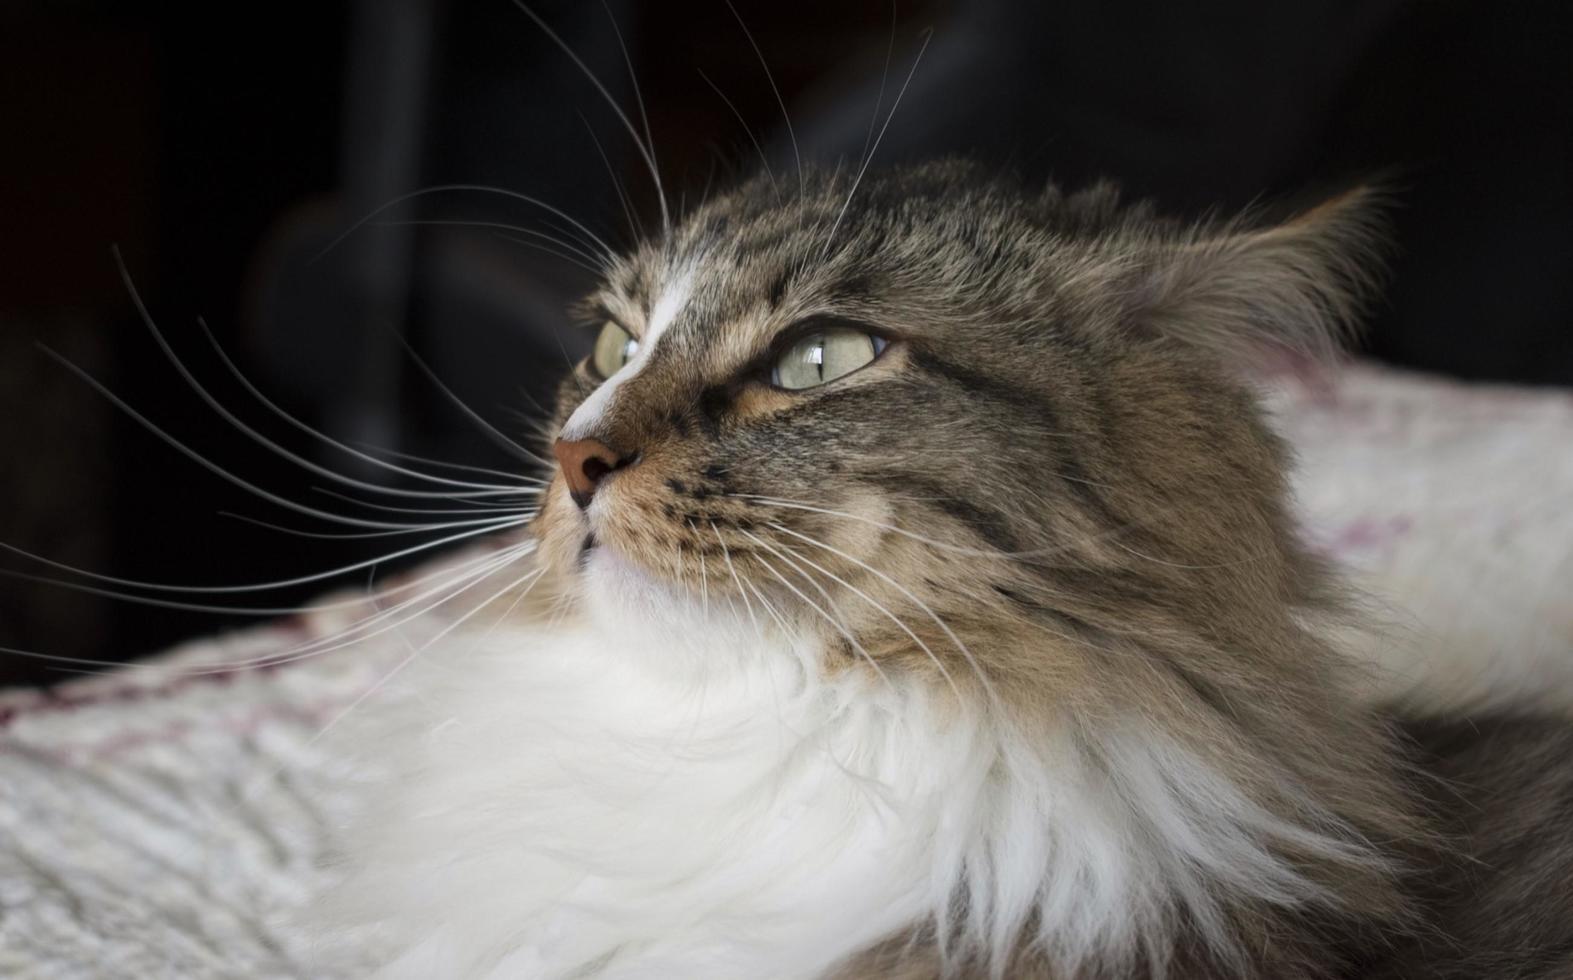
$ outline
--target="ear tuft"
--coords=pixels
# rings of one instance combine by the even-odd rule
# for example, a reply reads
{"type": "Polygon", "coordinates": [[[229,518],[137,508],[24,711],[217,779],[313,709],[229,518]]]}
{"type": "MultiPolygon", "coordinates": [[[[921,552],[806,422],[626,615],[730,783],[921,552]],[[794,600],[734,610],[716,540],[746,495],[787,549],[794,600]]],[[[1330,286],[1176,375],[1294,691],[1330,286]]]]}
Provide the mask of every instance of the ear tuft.
{"type": "Polygon", "coordinates": [[[1360,314],[1385,279],[1386,223],[1383,216],[1388,196],[1378,187],[1361,185],[1278,224],[1262,226],[1254,214],[1221,224],[1204,224],[1160,245],[1145,294],[1150,301],[1147,319],[1164,333],[1236,361],[1280,347],[1321,360],[1330,360],[1357,335],[1360,314]]]}

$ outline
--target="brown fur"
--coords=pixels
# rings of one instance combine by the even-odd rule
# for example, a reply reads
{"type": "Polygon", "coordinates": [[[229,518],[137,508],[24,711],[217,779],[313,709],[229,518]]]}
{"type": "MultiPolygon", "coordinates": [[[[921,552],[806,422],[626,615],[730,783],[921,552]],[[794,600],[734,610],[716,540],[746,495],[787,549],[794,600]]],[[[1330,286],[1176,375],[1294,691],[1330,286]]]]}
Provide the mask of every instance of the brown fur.
{"type": "MultiPolygon", "coordinates": [[[[1285,501],[1285,453],[1235,370],[1245,353],[1272,342],[1315,352],[1330,347],[1372,282],[1370,195],[1357,191],[1277,226],[1248,221],[1189,228],[1121,204],[1112,189],[1033,195],[962,164],[942,164],[869,180],[851,196],[847,177],[814,175],[804,196],[777,197],[759,182],[703,205],[667,240],[647,243],[617,265],[585,308],[594,324],[611,317],[638,337],[664,283],[690,269],[694,294],[641,373],[622,386],[594,435],[630,462],[600,488],[614,502],[600,540],[652,574],[726,601],[747,601],[739,581],[819,607],[837,656],[825,669],[917,671],[971,699],[990,689],[1024,726],[1066,719],[1090,734],[1130,716],[1148,720],[1235,782],[1257,806],[1346,848],[1334,853],[1278,838],[1261,842],[1325,891],[1323,901],[1273,904],[1218,888],[1238,962],[1221,959],[1180,916],[1161,948],[1138,951],[1092,976],[1340,977],[1373,970],[1392,947],[1426,963],[1440,934],[1490,954],[1491,975],[1562,976],[1572,958],[1566,888],[1557,925],[1524,926],[1528,901],[1505,882],[1478,886],[1504,895],[1502,921],[1472,920],[1447,892],[1457,877],[1435,876],[1429,812],[1417,799],[1390,723],[1347,696],[1353,673],[1309,624],[1338,612],[1336,589],[1298,540],[1285,501]],[[869,367],[816,390],[781,392],[762,374],[780,334],[812,316],[854,323],[892,340],[869,367]]],[[[937,944],[919,930],[848,964],[844,978],[939,976],[937,944]]],[[[570,584],[585,531],[558,478],[535,527],[544,554],[570,584]]],[[[1542,827],[1572,810],[1566,793],[1523,819],[1464,821],[1461,855],[1496,853],[1478,834],[1548,843],[1542,827]]],[[[1056,976],[1039,950],[1023,946],[1005,975],[1030,979],[1056,976]]],[[[563,387],[559,425],[598,382],[582,367],[563,387]]],[[[1536,751],[1517,736],[1491,743],[1510,754],[1536,751]]],[[[1442,975],[1398,967],[1392,976],[1442,975]]]]}

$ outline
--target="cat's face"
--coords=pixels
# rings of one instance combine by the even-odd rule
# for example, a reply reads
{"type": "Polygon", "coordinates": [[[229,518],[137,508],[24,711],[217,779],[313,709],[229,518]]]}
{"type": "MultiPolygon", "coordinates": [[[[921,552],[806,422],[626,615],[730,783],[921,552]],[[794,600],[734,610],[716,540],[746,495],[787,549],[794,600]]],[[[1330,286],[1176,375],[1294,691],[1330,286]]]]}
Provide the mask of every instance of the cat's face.
{"type": "Polygon", "coordinates": [[[535,527],[546,560],[591,590],[648,597],[649,590],[733,607],[816,631],[849,661],[907,654],[938,661],[959,656],[947,633],[1012,620],[1062,625],[1156,615],[1191,593],[1211,607],[1222,591],[1252,609],[1293,575],[1281,547],[1280,460],[1246,397],[1206,348],[1173,335],[1202,246],[1180,229],[1116,206],[1111,193],[1029,196],[955,164],[867,179],[847,203],[850,179],[814,178],[803,195],[757,182],[701,208],[664,241],[647,244],[616,266],[588,304],[599,332],[596,350],[563,385],[556,423],[560,464],[535,527]],[[1209,569],[1170,583],[1181,565],[1209,569]]]}

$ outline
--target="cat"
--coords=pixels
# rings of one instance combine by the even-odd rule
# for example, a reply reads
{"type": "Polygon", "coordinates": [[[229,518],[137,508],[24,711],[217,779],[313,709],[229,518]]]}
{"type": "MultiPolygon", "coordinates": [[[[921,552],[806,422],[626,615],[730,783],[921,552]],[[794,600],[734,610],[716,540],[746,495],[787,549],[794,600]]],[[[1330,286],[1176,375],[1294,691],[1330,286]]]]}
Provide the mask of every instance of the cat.
{"type": "Polygon", "coordinates": [[[1378,194],[1359,188],[1283,221],[1173,222],[1101,185],[1067,196],[954,160],[877,174],[807,173],[801,189],[758,179],[714,197],[613,263],[580,312],[598,333],[594,351],[563,384],[551,432],[555,464],[532,521],[482,587],[504,615],[441,638],[336,737],[382,771],[362,818],[344,831],[339,885],[310,909],[321,942],[362,950],[377,977],[724,978],[1573,977],[1573,736],[1552,719],[1401,718],[1361,697],[1361,670],[1328,639],[1346,604],[1337,581],[1298,539],[1285,496],[1286,449],[1264,423],[1245,372],[1252,354],[1273,346],[1325,355],[1353,325],[1381,267],[1378,194]]]}

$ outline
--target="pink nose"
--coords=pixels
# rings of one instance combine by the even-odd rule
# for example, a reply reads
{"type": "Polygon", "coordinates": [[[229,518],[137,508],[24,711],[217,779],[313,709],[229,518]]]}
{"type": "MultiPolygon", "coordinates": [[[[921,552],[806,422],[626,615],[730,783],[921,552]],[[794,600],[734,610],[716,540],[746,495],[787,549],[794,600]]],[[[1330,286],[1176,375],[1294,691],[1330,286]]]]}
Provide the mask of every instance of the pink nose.
{"type": "Polygon", "coordinates": [[[604,477],[623,463],[612,449],[597,439],[564,440],[559,438],[552,447],[570,490],[570,496],[581,509],[588,507],[597,486],[604,477]]]}

